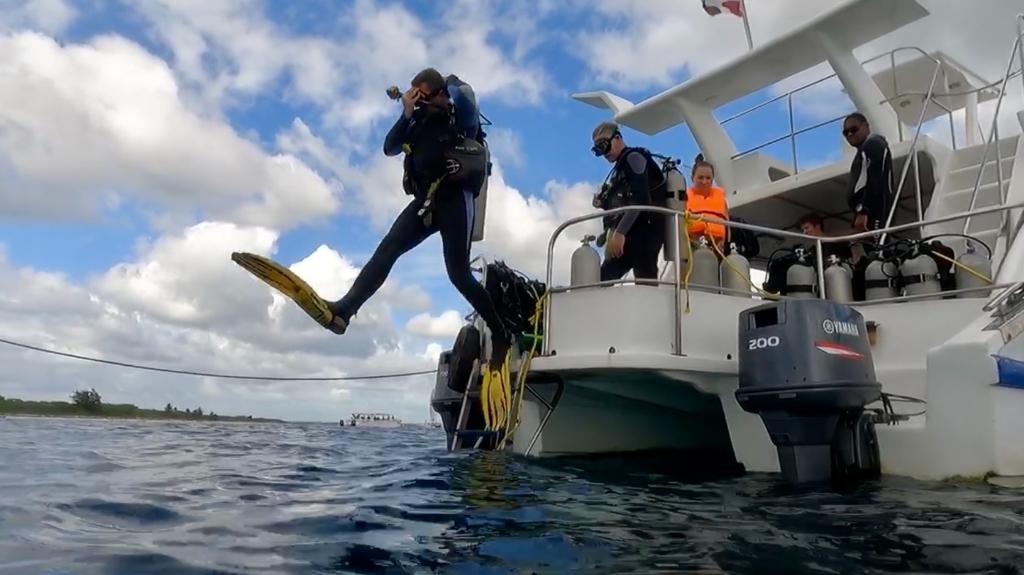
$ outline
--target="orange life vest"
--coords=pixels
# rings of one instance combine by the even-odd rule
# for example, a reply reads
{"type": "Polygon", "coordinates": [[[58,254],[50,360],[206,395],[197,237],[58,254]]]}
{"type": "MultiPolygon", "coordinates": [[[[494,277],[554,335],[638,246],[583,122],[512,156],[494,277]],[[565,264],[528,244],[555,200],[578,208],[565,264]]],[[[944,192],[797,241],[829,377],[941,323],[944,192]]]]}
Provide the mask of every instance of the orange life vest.
{"type": "MultiPolygon", "coordinates": [[[[687,210],[694,214],[700,214],[721,219],[728,220],[728,213],[724,189],[717,187],[711,187],[709,194],[705,196],[697,192],[695,188],[691,187],[687,190],[687,210]]],[[[722,224],[700,221],[696,221],[689,224],[688,235],[691,239],[706,235],[716,240],[726,240],[726,227],[722,224]]]]}

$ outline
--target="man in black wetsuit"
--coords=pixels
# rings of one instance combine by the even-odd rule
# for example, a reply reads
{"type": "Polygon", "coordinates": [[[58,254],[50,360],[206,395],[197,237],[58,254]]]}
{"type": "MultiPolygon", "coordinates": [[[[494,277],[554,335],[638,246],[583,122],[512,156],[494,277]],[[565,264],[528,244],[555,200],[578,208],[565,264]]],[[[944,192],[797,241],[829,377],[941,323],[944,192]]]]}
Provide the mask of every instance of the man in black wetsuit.
{"type": "Polygon", "coordinates": [[[470,139],[475,139],[480,129],[479,116],[472,88],[451,75],[447,80],[434,68],[426,68],[413,78],[410,89],[401,96],[403,112],[387,135],[383,147],[385,155],[392,156],[405,152],[403,187],[414,198],[398,216],[370,259],[363,267],[347,294],[337,301],[329,304],[331,310],[346,326],[357,311],[381,286],[399,257],[415,247],[435,232],[440,232],[446,269],[450,280],[486,323],[492,334],[492,359],[502,360],[510,344],[511,335],[500,318],[485,288],[473,277],[469,263],[471,235],[474,219],[474,198],[478,191],[438,180],[445,172],[445,151],[455,131],[470,139]],[[430,209],[423,211],[431,186],[435,186],[430,209]]]}
{"type": "MultiPolygon", "coordinates": [[[[617,124],[603,121],[592,133],[594,155],[603,157],[614,166],[607,183],[594,198],[594,206],[605,210],[630,205],[648,205],[664,207],[665,203],[665,178],[649,151],[642,148],[627,147],[617,124]]],[[[658,256],[664,240],[663,215],[647,212],[628,212],[605,218],[607,250],[607,257],[601,265],[601,281],[619,279],[632,269],[635,279],[658,279],[658,256]]]]}
{"type": "Polygon", "coordinates": [[[871,133],[870,126],[865,116],[856,111],[845,118],[842,133],[848,143],[858,150],[851,167],[848,197],[848,204],[855,214],[853,229],[860,231],[876,230],[884,227],[893,201],[892,159],[889,147],[884,137],[879,134],[871,133]]]}

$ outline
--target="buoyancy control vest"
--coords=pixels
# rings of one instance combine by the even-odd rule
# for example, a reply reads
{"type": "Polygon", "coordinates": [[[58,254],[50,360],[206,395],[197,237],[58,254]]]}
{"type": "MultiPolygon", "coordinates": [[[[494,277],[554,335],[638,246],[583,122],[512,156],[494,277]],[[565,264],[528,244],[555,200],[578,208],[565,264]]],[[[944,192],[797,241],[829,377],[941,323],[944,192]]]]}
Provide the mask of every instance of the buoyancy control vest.
{"type": "MultiPolygon", "coordinates": [[[[632,153],[639,153],[646,159],[646,171],[648,190],[650,197],[650,205],[663,207],[667,198],[666,191],[666,176],[650,151],[641,147],[627,147],[620,154],[601,189],[601,209],[608,210],[631,205],[637,205],[630,188],[627,172],[629,168],[626,164],[628,156],[632,153]]],[[[604,217],[604,224],[605,230],[614,227],[621,218],[622,214],[604,217]]],[[[653,223],[658,219],[654,213],[646,213],[638,216],[638,221],[653,223]]]]}

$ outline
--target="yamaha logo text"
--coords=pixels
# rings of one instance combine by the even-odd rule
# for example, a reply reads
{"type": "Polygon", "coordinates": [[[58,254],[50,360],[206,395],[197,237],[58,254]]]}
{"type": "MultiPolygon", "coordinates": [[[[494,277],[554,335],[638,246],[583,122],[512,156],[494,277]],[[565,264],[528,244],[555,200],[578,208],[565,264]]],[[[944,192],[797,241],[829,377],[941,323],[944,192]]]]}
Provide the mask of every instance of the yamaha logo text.
{"type": "Polygon", "coordinates": [[[855,336],[859,336],[859,329],[857,324],[853,322],[848,322],[826,319],[822,323],[822,327],[825,333],[831,335],[835,334],[855,336]]]}

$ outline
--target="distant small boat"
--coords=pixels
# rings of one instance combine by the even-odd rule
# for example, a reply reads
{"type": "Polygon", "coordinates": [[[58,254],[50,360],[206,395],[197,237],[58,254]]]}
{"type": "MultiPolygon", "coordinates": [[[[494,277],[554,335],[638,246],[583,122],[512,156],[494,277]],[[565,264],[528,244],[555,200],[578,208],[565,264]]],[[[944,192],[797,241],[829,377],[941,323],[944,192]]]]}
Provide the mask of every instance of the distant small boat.
{"type": "Polygon", "coordinates": [[[393,415],[384,413],[353,413],[347,426],[356,427],[394,428],[401,427],[402,422],[393,415]]]}

